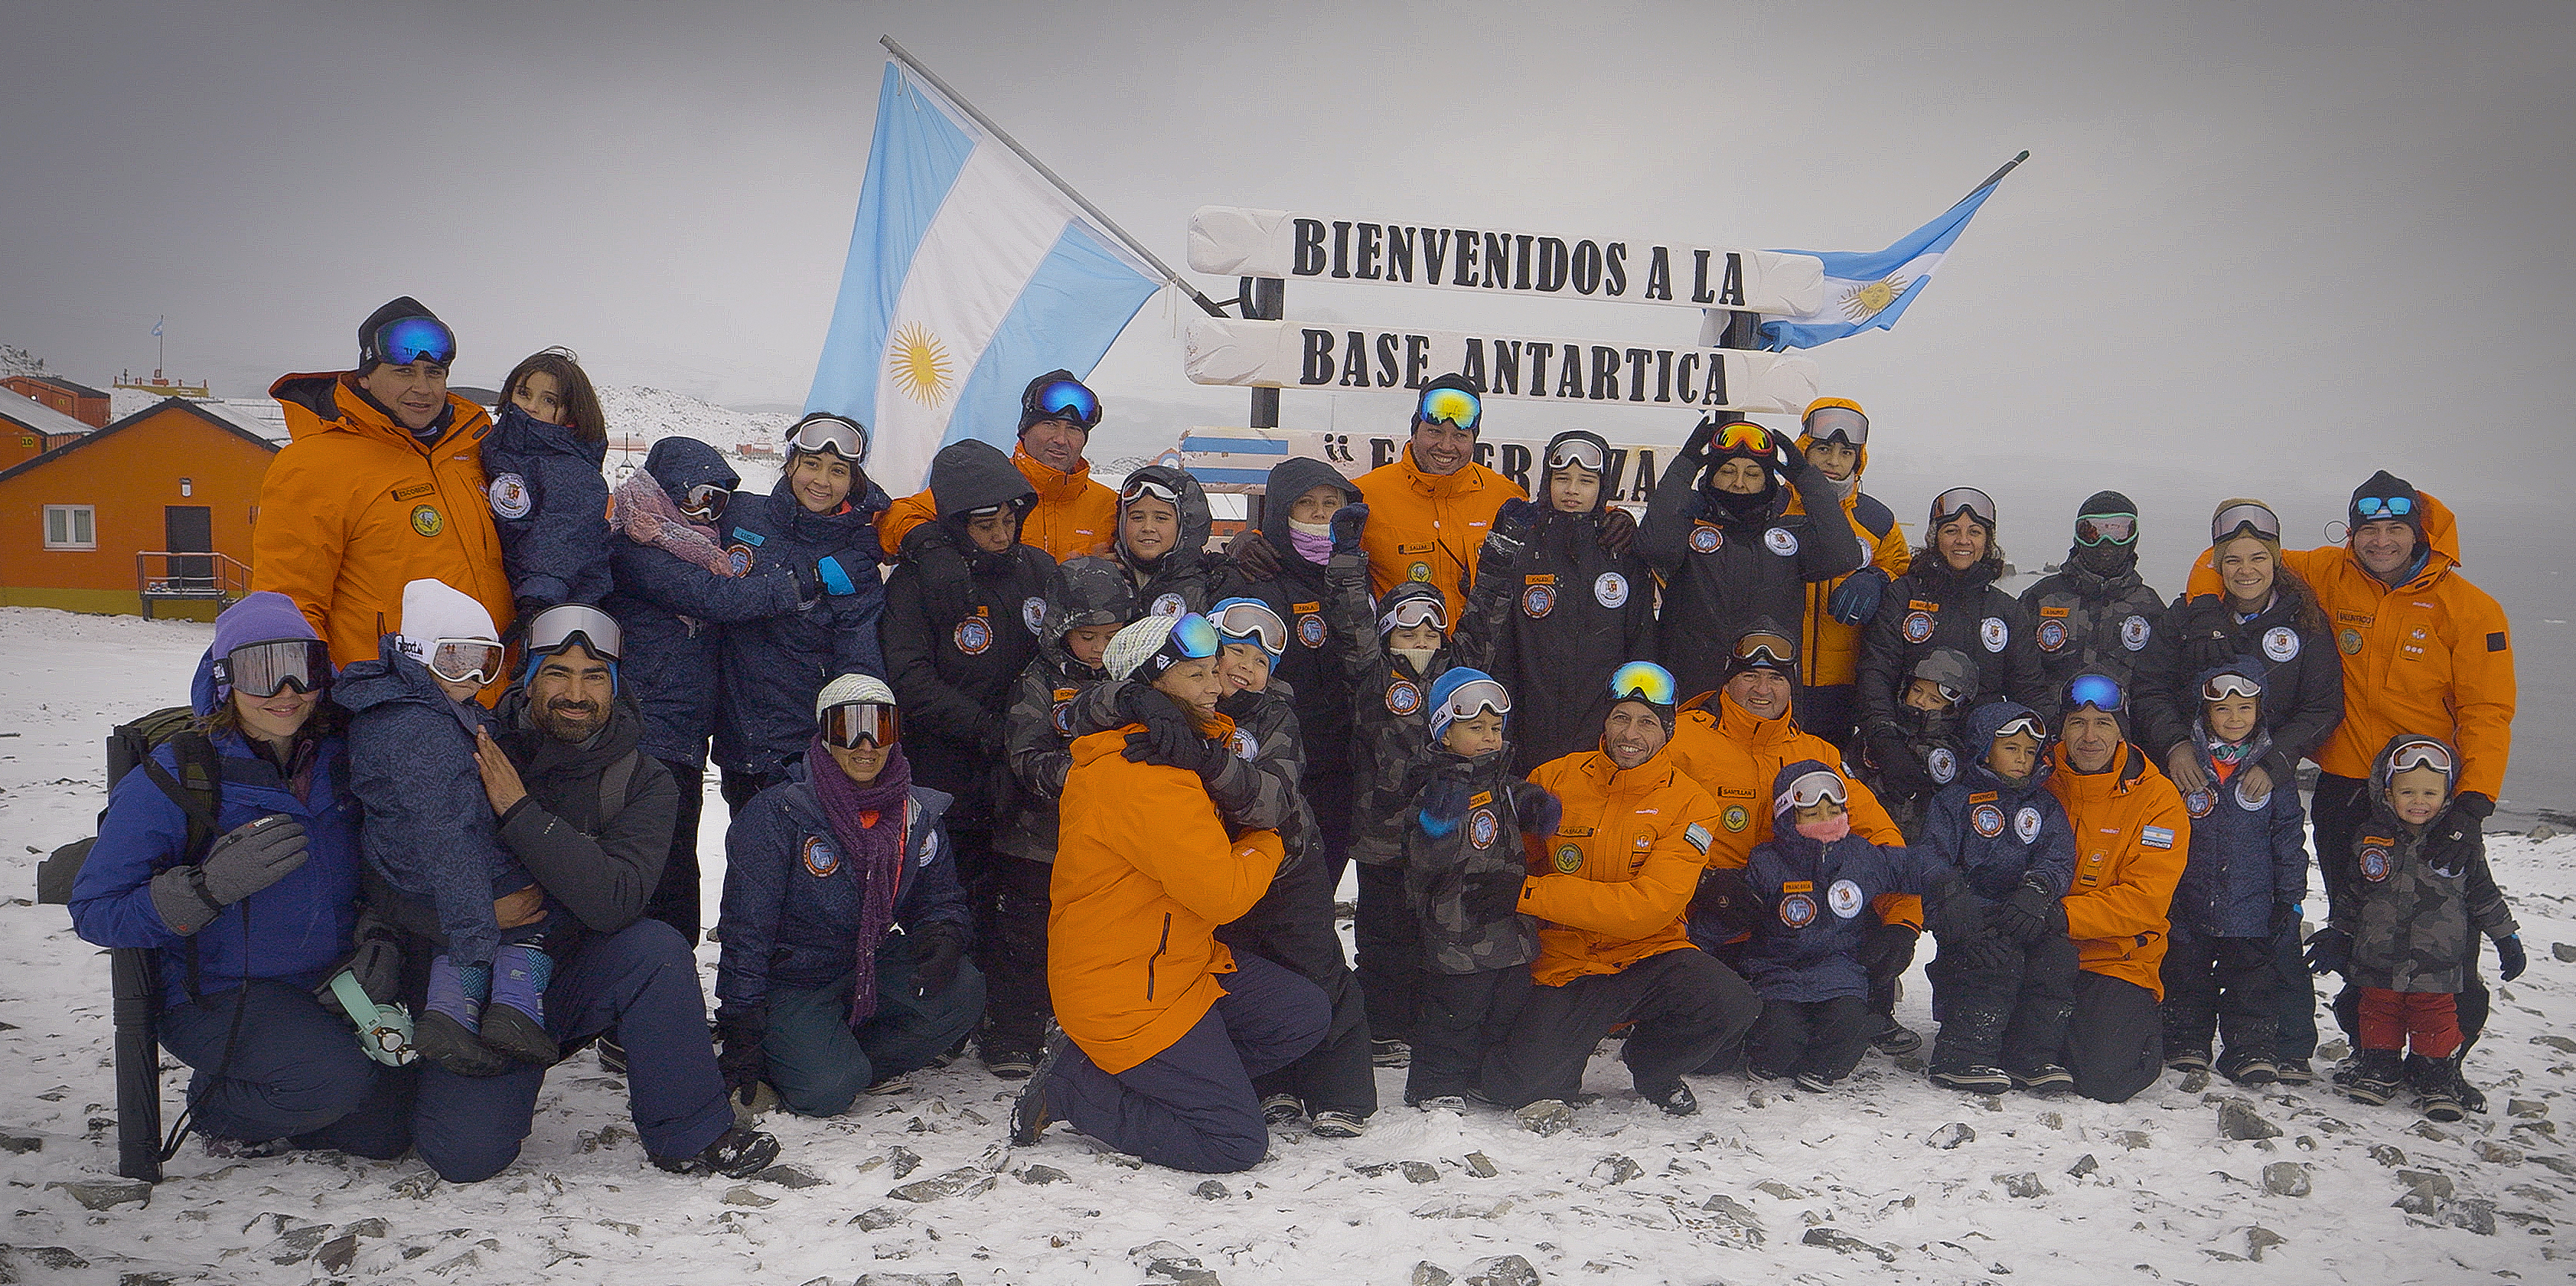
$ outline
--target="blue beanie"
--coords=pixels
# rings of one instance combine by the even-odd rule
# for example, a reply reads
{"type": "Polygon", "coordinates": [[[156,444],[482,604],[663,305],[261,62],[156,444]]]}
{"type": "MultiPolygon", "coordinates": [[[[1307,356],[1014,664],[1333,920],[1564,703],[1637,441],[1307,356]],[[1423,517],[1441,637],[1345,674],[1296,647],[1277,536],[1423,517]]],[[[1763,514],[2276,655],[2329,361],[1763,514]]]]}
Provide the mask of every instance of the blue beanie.
{"type": "Polygon", "coordinates": [[[1454,718],[1448,708],[1449,699],[1461,688],[1472,682],[1492,680],[1492,676],[1478,669],[1460,666],[1446,670],[1431,683],[1428,699],[1428,712],[1430,735],[1436,741],[1442,738],[1454,718]]]}
{"type": "Polygon", "coordinates": [[[290,597],[274,591],[259,591],[247,595],[216,617],[213,643],[200,659],[191,687],[191,706],[201,716],[211,715],[230,694],[230,686],[214,682],[213,663],[241,646],[290,639],[319,640],[319,636],[290,597]]]}

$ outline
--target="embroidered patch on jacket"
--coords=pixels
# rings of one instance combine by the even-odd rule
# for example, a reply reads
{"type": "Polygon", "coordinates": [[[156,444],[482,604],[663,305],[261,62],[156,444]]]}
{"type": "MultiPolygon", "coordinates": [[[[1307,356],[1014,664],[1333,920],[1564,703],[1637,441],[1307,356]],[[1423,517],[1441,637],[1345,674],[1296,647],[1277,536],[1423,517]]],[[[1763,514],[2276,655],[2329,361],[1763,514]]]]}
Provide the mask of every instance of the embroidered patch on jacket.
{"type": "Polygon", "coordinates": [[[413,528],[419,535],[426,537],[434,537],[443,530],[444,523],[443,518],[437,509],[427,504],[415,506],[410,515],[410,521],[413,528]]]}
{"type": "Polygon", "coordinates": [[[526,518],[532,511],[534,503],[532,494],[521,474],[505,473],[494,477],[487,487],[487,495],[492,509],[496,516],[506,519],[526,518]]]}
{"type": "Polygon", "coordinates": [[[1782,923],[1791,929],[1801,929],[1813,922],[1817,915],[1817,906],[1811,895],[1804,893],[1797,893],[1782,897],[1777,914],[1782,923]]]}
{"type": "Polygon", "coordinates": [[[1973,827],[1982,837],[1993,838],[1998,836],[2004,831],[2005,819],[2001,809],[1990,803],[1973,808],[1970,819],[1973,827]]]}
{"type": "Polygon", "coordinates": [[[979,655],[988,650],[993,641],[990,626],[982,618],[969,618],[959,622],[953,631],[953,641],[958,650],[969,655],[979,655]]]}
{"type": "Polygon", "coordinates": [[[1931,613],[1916,609],[1906,616],[1902,625],[1902,635],[1908,643],[1918,644],[1928,641],[1934,633],[1935,621],[1931,613]]]}
{"type": "Polygon", "coordinates": [[[1783,527],[1774,527],[1767,530],[1764,535],[1764,544],[1774,553],[1783,556],[1795,555],[1799,548],[1799,542],[1795,533],[1783,527]]]}
{"type": "Polygon", "coordinates": [[[1533,619],[1544,618],[1551,613],[1555,604],[1557,591],[1552,584],[1534,584],[1526,587],[1521,595],[1521,607],[1525,614],[1533,619]]]}
{"type": "Polygon", "coordinates": [[[2175,837],[2175,832],[2170,828],[2151,826],[2142,827],[2140,835],[2141,846],[2163,850],[2171,850],[2175,837]]]}
{"type": "Polygon", "coordinates": [[[1470,840],[1474,847],[1480,850],[1490,848],[1499,834],[1499,823],[1497,815],[1491,809],[1479,808],[1471,814],[1468,830],[1470,840]]]}
{"type": "Polygon", "coordinates": [[[1694,528],[1688,539],[1689,546],[1694,552],[1705,554],[1717,552],[1723,546],[1723,533],[1718,527],[1702,524],[1694,528]]]}
{"type": "Polygon", "coordinates": [[[1861,910],[1865,901],[1862,890],[1853,880],[1839,879],[1829,886],[1827,893],[1827,905],[1838,918],[1849,919],[1855,917],[1861,910]]]}
{"type": "Polygon", "coordinates": [[[2142,615],[2131,615],[2123,620],[2120,630],[2120,638],[2125,649],[2132,651],[2141,650],[2149,641],[2152,631],[2151,625],[2142,615]]]}
{"type": "Polygon", "coordinates": [[[1625,577],[1617,572],[1603,572],[1594,582],[1593,591],[1597,602],[1604,608],[1615,609],[1624,605],[1629,596],[1629,586],[1625,577]]]}
{"type": "Polygon", "coordinates": [[[1398,680],[1386,688],[1384,696],[1385,703],[1390,712],[1400,716],[1409,716],[1420,710],[1422,701],[1420,689],[1409,680],[1398,680]]]}
{"type": "Polygon", "coordinates": [[[817,877],[828,877],[838,868],[839,857],[832,847],[819,837],[808,837],[803,844],[802,857],[803,864],[810,874],[817,877]]]}
{"type": "Polygon", "coordinates": [[[1695,850],[1704,856],[1707,852],[1713,838],[1706,828],[1696,823],[1692,823],[1686,827],[1684,834],[1685,841],[1691,845],[1695,850]]]}
{"type": "Polygon", "coordinates": [[[1980,625],[1980,641],[1989,653],[1999,653],[2003,651],[2009,640],[2009,627],[2002,617],[1991,616],[1983,619],[1980,625]]]}
{"type": "Polygon", "coordinates": [[[1721,816],[1721,824],[1731,832],[1742,832],[1749,823],[1749,813],[1742,805],[1731,805],[1725,809],[1721,816]]]}
{"type": "Polygon", "coordinates": [[[2263,652],[2267,658],[2276,663],[2284,663],[2295,659],[2301,651],[2301,641],[2296,631],[2286,626],[2277,626],[2265,632],[2261,644],[2263,652]]]}

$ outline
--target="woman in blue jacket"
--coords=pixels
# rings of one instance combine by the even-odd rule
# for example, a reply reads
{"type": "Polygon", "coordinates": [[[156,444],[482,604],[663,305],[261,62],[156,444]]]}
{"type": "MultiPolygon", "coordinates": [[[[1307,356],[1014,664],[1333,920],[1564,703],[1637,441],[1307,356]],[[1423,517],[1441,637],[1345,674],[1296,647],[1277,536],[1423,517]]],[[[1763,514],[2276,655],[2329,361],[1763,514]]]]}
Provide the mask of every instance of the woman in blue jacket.
{"type": "Polygon", "coordinates": [[[360,1050],[352,1021],[316,1000],[315,991],[350,953],[360,884],[359,808],[348,792],[339,713],[324,697],[333,674],[325,648],[294,603],[281,593],[251,593],[217,618],[214,643],[200,663],[192,694],[199,726],[220,765],[212,840],[191,851],[180,756],[168,743],[116,784],[69,903],[81,938],[104,948],[157,948],[163,995],[158,1021],[162,1045],[196,1071],[187,1090],[196,1125],[219,1154],[270,1155],[289,1146],[328,1147],[382,1159],[399,1155],[409,1143],[402,1115],[378,1097],[393,1088],[360,1050]]]}
{"type": "Polygon", "coordinates": [[[902,722],[892,690],[873,675],[845,674],[818,694],[804,777],[767,789],[744,809],[728,832],[717,983],[720,1064],[730,1092],[749,1098],[764,1081],[798,1115],[827,1116],[846,1110],[860,1092],[930,1065],[971,1033],[985,1008],[984,979],[963,959],[972,921],[942,823],[949,796],[914,784],[899,739],[902,722]]]}

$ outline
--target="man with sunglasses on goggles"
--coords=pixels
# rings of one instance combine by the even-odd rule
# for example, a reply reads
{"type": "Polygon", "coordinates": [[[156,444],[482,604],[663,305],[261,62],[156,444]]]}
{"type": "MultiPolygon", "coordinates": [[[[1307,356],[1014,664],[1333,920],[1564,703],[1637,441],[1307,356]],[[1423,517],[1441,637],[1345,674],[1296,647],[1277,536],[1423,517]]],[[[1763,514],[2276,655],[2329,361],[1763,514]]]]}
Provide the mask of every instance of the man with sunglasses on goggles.
{"type": "Polygon", "coordinates": [[[2137,671],[2167,612],[2163,601],[2136,571],[2139,526],[2136,505],[2120,492],[2103,490],[2084,501],[2074,522],[2073,543],[2061,568],[2022,593],[2020,603],[2039,656],[2041,670],[2051,687],[2062,685],[2081,670],[2094,670],[2128,682],[2137,671]]]}
{"type": "Polygon", "coordinates": [[[1526,492],[1503,475],[1474,461],[1481,423],[1481,400],[1474,383],[1461,374],[1446,374],[1423,387],[1410,423],[1410,439],[1395,460],[1354,480],[1369,509],[1362,545],[1369,557],[1372,594],[1383,595],[1406,580],[1429,584],[1441,593],[1449,619],[1460,619],[1480,548],[1502,503],[1526,497],[1526,492]]]}
{"type": "MultiPolygon", "coordinates": [[[[442,581],[475,598],[503,631],[511,627],[513,605],[478,448],[493,424],[483,408],[446,387],[457,350],[453,332],[424,306],[408,296],[389,301],[358,327],[359,361],[354,371],[283,375],[272,387],[294,437],[267,469],[253,541],[252,589],[286,593],[329,644],[335,664],[344,666],[377,658],[380,639],[399,619],[404,586],[420,578],[442,581]]],[[[484,695],[497,700],[497,684],[484,695]]]]}
{"type": "MultiPolygon", "coordinates": [[[[1060,562],[1070,557],[1105,553],[1116,534],[1120,505],[1118,494],[1092,478],[1084,450],[1103,413],[1098,397],[1069,371],[1058,369],[1036,377],[1024,389],[1016,444],[1010,459],[1037,494],[1023,524],[1020,539],[1060,562]]],[[[889,560],[899,557],[907,533],[938,514],[934,489],[926,489],[895,501],[878,524],[883,551],[889,560]]]]}
{"type": "MultiPolygon", "coordinates": [[[[2454,512],[2436,498],[2383,469],[2357,488],[2349,501],[2345,545],[2281,551],[2280,562],[2313,589],[2342,658],[2343,720],[2312,756],[2321,770],[2310,809],[2314,845],[2329,898],[2341,906],[2358,883],[2354,838],[2373,810],[2368,781],[2374,760],[2393,738],[2408,733],[2437,737],[2457,749],[2456,792],[2426,833],[2426,860],[2456,870],[2482,847],[2481,828],[2492,813],[2506,773],[2517,694],[2509,621],[2497,600],[2462,576],[2459,534],[2454,512]]],[[[2459,1004],[2460,1029],[2472,1044],[2482,1030],[2488,999],[2485,985],[2472,968],[2459,1004]]],[[[2192,570],[2191,594],[2220,593],[2217,572],[2205,561],[2192,570]]],[[[2483,1095],[2469,1088],[2476,1110],[2483,1110],[2483,1095]]]]}

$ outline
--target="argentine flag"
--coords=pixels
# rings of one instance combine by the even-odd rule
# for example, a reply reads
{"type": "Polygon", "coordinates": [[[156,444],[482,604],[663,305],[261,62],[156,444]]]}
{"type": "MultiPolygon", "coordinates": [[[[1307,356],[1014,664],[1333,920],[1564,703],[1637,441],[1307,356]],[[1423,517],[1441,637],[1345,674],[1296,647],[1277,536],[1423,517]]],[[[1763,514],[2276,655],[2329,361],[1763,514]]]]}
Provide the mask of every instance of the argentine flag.
{"type": "Polygon", "coordinates": [[[1825,304],[1820,311],[1806,315],[1766,317],[1760,327],[1770,351],[1813,347],[1869,329],[1889,329],[1923,290],[1950,247],[1998,184],[1990,182],[1914,233],[1879,252],[1783,252],[1813,255],[1823,263],[1825,304]]]}
{"type": "Polygon", "coordinates": [[[891,60],[885,69],[871,147],[843,279],[806,408],[849,416],[872,432],[867,474],[896,497],[921,488],[932,456],[945,444],[971,435],[1012,450],[1024,386],[1039,374],[1061,367],[1086,376],[1161,280],[1019,156],[928,83],[891,60]]]}

